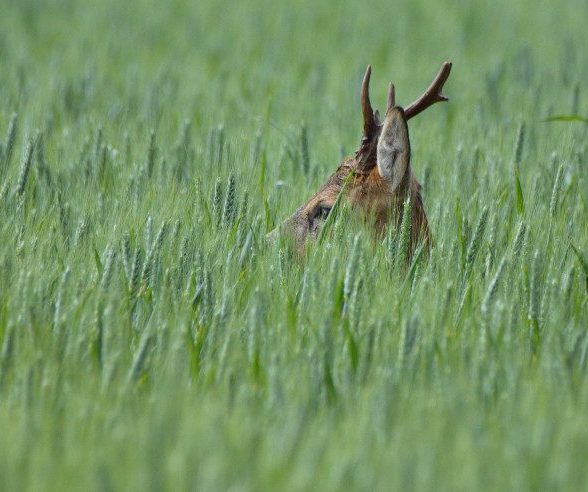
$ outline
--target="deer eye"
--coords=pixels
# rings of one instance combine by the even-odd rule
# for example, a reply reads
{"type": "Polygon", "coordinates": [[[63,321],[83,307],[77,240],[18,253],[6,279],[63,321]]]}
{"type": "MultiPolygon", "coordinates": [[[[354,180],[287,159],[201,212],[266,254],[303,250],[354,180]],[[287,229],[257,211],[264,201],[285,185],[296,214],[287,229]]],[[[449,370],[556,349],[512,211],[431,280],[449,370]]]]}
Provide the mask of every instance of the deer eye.
{"type": "Polygon", "coordinates": [[[315,211],[313,219],[316,220],[326,220],[330,212],[332,207],[327,205],[321,205],[315,211]]]}

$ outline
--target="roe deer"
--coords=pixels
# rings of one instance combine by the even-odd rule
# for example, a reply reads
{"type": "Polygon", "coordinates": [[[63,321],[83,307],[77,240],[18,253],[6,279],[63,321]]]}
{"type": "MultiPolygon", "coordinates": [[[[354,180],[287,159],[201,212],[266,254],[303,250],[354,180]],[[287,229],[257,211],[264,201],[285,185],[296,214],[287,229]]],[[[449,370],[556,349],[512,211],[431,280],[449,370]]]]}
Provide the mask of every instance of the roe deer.
{"type": "Polygon", "coordinates": [[[407,121],[435,103],[449,100],[441,92],[451,70],[452,64],[446,61],[429,87],[420,97],[404,109],[395,104],[394,84],[390,83],[388,89],[387,108],[384,122],[380,121],[379,112],[372,109],[369,97],[369,86],[371,66],[367,67],[363,80],[360,97],[363,116],[363,134],[360,145],[354,157],[345,158],[323,187],[282,224],[282,228],[293,235],[296,247],[300,252],[308,239],[316,239],[339,195],[354,208],[373,218],[377,234],[383,234],[391,222],[398,228],[402,215],[405,202],[409,197],[412,209],[412,233],[409,255],[420,241],[424,241],[426,249],[430,249],[431,237],[420,191],[421,187],[411,171],[410,162],[410,145],[407,121]]]}

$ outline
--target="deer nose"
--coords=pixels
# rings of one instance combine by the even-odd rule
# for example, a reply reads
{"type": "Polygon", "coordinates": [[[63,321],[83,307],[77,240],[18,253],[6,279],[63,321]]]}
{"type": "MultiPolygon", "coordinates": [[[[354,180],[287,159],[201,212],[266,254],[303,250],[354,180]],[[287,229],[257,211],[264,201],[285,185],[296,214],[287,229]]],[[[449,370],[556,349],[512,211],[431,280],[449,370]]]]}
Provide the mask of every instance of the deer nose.
{"type": "Polygon", "coordinates": [[[276,243],[278,238],[279,232],[279,227],[277,227],[265,235],[265,239],[268,244],[272,245],[276,243]]]}

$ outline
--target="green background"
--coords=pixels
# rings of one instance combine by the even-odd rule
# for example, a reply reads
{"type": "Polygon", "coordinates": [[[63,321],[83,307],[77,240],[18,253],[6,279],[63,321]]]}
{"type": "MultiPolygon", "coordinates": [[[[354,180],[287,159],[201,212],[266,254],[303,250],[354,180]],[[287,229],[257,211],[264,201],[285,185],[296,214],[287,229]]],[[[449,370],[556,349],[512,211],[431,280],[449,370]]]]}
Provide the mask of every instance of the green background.
{"type": "Polygon", "coordinates": [[[580,122],[543,122],[549,115],[588,115],[587,3],[582,0],[463,2],[250,1],[246,2],[2,0],[0,12],[0,488],[6,490],[299,490],[312,489],[493,490],[582,489],[588,480],[588,360],[588,228],[587,125],[580,122]],[[293,259],[287,240],[267,246],[263,236],[298,207],[358,145],[361,131],[359,88],[366,64],[372,64],[372,104],[382,109],[389,80],[396,84],[397,103],[405,105],[421,94],[445,59],[455,63],[445,90],[451,102],[437,105],[410,122],[413,170],[421,182],[435,244],[430,260],[403,266],[403,240],[395,231],[380,243],[347,209],[323,244],[311,248],[304,262],[293,259]]]}

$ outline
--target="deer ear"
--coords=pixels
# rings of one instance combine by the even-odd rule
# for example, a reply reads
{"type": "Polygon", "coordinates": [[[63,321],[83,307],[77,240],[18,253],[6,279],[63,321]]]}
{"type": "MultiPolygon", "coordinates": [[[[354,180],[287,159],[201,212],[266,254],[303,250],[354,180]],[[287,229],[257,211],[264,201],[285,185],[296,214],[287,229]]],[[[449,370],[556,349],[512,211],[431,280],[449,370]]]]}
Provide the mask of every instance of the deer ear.
{"type": "Polygon", "coordinates": [[[391,183],[392,191],[396,191],[400,185],[408,169],[410,160],[410,145],[407,121],[403,109],[399,107],[393,107],[387,112],[377,146],[377,165],[380,176],[391,183]]]}

